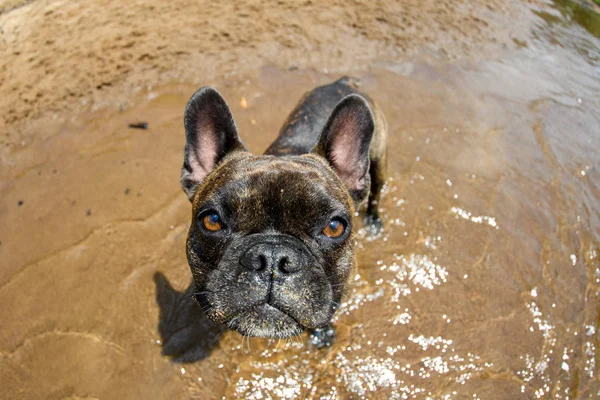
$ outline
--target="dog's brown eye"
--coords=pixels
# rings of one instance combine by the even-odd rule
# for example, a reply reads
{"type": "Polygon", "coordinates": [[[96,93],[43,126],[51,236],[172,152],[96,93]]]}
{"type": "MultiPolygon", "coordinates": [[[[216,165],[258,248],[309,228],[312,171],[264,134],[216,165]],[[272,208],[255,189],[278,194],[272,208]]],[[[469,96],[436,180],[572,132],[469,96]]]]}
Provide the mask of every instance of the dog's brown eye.
{"type": "Polygon", "coordinates": [[[341,221],[334,219],[329,222],[329,223],[323,231],[324,235],[332,238],[336,238],[340,237],[344,233],[345,227],[343,223],[341,221]]]}
{"type": "Polygon", "coordinates": [[[208,230],[213,232],[218,231],[222,229],[222,226],[220,217],[216,214],[214,213],[213,213],[205,215],[202,220],[203,222],[204,227],[208,230]]]}

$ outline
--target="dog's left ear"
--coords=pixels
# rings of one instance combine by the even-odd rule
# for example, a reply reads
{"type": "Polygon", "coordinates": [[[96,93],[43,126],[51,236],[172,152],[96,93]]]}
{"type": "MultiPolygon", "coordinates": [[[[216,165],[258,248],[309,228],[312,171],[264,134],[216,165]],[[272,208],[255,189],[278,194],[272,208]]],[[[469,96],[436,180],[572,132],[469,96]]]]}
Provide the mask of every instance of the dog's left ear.
{"type": "Polygon", "coordinates": [[[210,87],[203,87],[192,96],[187,104],[184,115],[184,123],[186,134],[186,141],[184,162],[181,174],[181,185],[191,202],[199,185],[226,155],[238,151],[245,151],[246,149],[239,137],[233,117],[225,101],[216,89],[210,87]]]}
{"type": "Polygon", "coordinates": [[[320,139],[313,152],[326,158],[331,166],[344,183],[357,206],[366,200],[370,187],[369,162],[369,152],[371,140],[374,132],[374,119],[367,101],[360,95],[354,94],[347,96],[338,103],[329,118],[321,135],[320,139]]]}

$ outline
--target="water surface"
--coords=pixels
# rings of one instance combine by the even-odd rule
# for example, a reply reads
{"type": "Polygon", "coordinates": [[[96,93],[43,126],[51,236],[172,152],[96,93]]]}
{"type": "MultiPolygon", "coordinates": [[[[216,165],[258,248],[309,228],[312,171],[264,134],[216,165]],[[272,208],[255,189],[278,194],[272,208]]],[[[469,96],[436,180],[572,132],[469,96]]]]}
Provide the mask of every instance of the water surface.
{"type": "MultiPolygon", "coordinates": [[[[362,88],[380,104],[390,124],[389,177],[381,205],[386,229],[376,237],[359,228],[356,236],[357,262],[341,312],[336,317],[337,341],[330,349],[316,350],[304,336],[288,341],[250,339],[209,326],[184,293],[191,277],[183,248],[192,210],[178,183],[184,140],[181,111],[196,86],[176,84],[141,92],[120,111],[104,108],[53,128],[57,134],[14,151],[12,163],[25,166],[1,187],[0,312],[0,369],[2,398],[267,398],[550,399],[598,398],[600,394],[599,368],[600,324],[600,156],[600,41],[588,27],[566,22],[562,1],[551,18],[541,18],[532,38],[502,60],[450,65],[380,62],[356,72],[362,88]],[[128,122],[149,121],[149,131],[127,129],[128,122]]],[[[303,92],[339,77],[319,70],[283,70],[266,66],[246,75],[228,75],[212,82],[229,102],[244,141],[257,154],[266,148],[303,92]]]]}

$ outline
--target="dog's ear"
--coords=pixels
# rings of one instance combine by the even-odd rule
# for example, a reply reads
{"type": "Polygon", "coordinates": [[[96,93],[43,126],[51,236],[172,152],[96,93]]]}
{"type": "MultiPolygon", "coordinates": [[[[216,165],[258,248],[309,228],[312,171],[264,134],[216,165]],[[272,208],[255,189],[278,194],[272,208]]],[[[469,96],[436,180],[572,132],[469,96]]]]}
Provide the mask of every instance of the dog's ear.
{"type": "Polygon", "coordinates": [[[367,101],[360,95],[352,94],[341,100],[332,112],[324,128],[318,143],[312,151],[326,158],[331,166],[344,183],[357,206],[365,200],[370,188],[369,163],[369,149],[374,130],[374,119],[367,101]]]}
{"type": "Polygon", "coordinates": [[[187,104],[184,115],[184,123],[186,134],[186,141],[184,162],[181,174],[181,185],[188,198],[192,200],[198,186],[225,156],[233,152],[246,150],[238,135],[234,119],[225,101],[217,90],[211,87],[203,87],[192,96],[187,104]]]}

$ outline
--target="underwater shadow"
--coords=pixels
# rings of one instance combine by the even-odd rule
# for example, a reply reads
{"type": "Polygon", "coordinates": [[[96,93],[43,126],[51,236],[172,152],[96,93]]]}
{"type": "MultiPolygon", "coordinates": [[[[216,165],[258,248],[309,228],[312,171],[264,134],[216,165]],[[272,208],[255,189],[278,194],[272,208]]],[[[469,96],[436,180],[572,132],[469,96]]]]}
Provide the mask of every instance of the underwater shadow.
{"type": "Polygon", "coordinates": [[[162,355],[172,357],[172,361],[179,363],[189,363],[199,361],[209,356],[213,348],[218,344],[220,335],[224,330],[222,326],[214,323],[208,319],[197,302],[193,299],[194,287],[193,283],[183,292],[179,292],[171,286],[165,275],[157,271],[153,276],[156,287],[156,300],[160,310],[158,328],[162,343],[162,355]]]}

